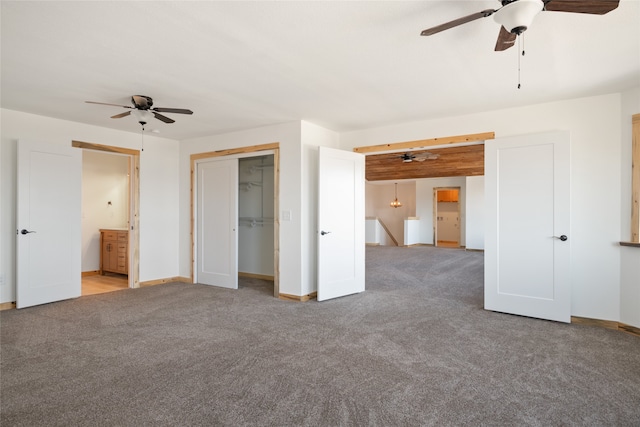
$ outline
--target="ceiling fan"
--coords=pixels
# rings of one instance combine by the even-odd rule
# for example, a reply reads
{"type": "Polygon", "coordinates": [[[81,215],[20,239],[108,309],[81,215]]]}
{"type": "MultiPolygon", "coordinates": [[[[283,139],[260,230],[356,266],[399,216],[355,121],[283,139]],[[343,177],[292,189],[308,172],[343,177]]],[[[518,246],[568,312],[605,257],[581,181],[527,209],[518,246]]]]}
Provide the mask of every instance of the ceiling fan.
{"type": "Polygon", "coordinates": [[[501,0],[502,7],[495,9],[486,9],[422,31],[421,36],[429,36],[440,32],[481,18],[485,18],[493,15],[495,20],[501,27],[494,51],[503,51],[513,46],[517,36],[526,31],[537,14],[542,11],[581,13],[603,15],[617,8],[620,0],[501,0]]]}
{"type": "Polygon", "coordinates": [[[131,110],[110,117],[115,119],[125,117],[133,113],[138,122],[143,126],[153,117],[165,123],[174,123],[174,120],[160,113],[194,114],[191,110],[186,109],[153,107],[153,101],[151,97],[140,95],[132,95],[131,100],[132,106],[128,106],[108,103],[89,101],[84,101],[87,103],[120,107],[131,110]]]}
{"type": "Polygon", "coordinates": [[[440,156],[436,154],[428,152],[425,152],[415,155],[409,152],[408,152],[398,156],[402,159],[403,163],[410,163],[414,161],[422,162],[426,160],[434,160],[439,158],[440,156]]]}

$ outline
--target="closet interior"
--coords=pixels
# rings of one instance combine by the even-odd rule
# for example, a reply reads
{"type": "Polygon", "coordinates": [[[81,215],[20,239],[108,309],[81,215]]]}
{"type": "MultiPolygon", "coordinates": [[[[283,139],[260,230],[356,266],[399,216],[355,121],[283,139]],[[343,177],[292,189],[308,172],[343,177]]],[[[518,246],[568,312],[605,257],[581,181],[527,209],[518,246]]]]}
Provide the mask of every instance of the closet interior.
{"type": "Polygon", "coordinates": [[[239,276],[252,277],[270,280],[274,280],[274,155],[267,155],[239,159],[238,224],[238,268],[239,276]]]}

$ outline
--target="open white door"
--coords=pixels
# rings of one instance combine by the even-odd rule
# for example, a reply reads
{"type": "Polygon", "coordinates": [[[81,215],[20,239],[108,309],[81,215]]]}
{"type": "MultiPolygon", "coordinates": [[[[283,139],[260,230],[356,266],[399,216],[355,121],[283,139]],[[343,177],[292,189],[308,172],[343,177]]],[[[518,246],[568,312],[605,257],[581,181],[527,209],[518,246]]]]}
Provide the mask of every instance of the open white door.
{"type": "Polygon", "coordinates": [[[216,159],[197,163],[197,186],[196,269],[196,283],[238,289],[237,233],[238,211],[238,159],[232,159],[220,160],[216,159]]]}
{"type": "Polygon", "coordinates": [[[25,141],[19,141],[17,159],[17,213],[16,258],[17,265],[16,300],[16,308],[22,308],[81,296],[81,188],[82,170],[81,151],[70,146],[52,143],[25,141]]]}
{"type": "Polygon", "coordinates": [[[485,309],[520,315],[570,323],[570,241],[569,237],[570,215],[570,137],[568,132],[553,132],[499,139],[485,143],[485,192],[487,212],[486,217],[485,252],[485,309]]]}
{"type": "Polygon", "coordinates": [[[318,253],[318,273],[317,300],[320,301],[365,291],[365,222],[364,201],[365,181],[364,174],[365,168],[364,155],[357,153],[323,147],[319,147],[318,253]]]}

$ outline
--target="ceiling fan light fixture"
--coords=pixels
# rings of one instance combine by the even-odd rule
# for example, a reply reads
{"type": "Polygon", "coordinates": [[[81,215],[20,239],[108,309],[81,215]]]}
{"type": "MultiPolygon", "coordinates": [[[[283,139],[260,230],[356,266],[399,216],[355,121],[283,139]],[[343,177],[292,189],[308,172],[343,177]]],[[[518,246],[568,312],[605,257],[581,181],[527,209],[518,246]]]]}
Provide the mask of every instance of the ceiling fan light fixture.
{"type": "Polygon", "coordinates": [[[142,110],[134,109],[131,113],[135,118],[138,123],[144,124],[149,123],[152,118],[154,117],[152,113],[150,111],[146,110],[142,110]]]}
{"type": "Polygon", "coordinates": [[[542,0],[517,0],[505,5],[494,14],[494,20],[508,31],[515,34],[520,34],[530,27],[536,15],[545,8],[542,0]]]}

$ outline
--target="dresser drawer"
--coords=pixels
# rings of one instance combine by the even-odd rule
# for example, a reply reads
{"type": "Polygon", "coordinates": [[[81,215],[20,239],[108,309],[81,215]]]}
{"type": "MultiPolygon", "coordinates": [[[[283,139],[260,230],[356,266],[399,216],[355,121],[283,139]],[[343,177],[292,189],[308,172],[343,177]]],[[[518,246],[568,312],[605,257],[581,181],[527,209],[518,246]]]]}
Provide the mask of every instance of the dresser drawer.
{"type": "Polygon", "coordinates": [[[117,234],[117,238],[119,241],[123,241],[127,242],[128,240],[128,232],[118,232],[117,234]]]}
{"type": "Polygon", "coordinates": [[[104,240],[118,240],[118,233],[114,231],[105,231],[103,232],[104,236],[104,240]]]}

